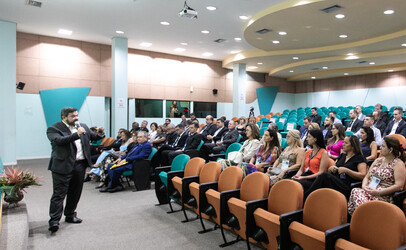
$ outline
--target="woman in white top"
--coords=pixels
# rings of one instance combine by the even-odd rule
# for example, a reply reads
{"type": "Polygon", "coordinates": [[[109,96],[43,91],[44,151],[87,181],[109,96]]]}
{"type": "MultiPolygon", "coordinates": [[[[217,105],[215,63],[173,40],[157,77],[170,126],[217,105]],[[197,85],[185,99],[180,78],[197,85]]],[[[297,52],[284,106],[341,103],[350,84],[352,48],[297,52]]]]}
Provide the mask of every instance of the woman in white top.
{"type": "Polygon", "coordinates": [[[158,126],[157,123],[153,122],[152,122],[150,126],[151,131],[149,132],[148,137],[148,141],[150,142],[154,140],[157,134],[157,130],[158,126]]]}

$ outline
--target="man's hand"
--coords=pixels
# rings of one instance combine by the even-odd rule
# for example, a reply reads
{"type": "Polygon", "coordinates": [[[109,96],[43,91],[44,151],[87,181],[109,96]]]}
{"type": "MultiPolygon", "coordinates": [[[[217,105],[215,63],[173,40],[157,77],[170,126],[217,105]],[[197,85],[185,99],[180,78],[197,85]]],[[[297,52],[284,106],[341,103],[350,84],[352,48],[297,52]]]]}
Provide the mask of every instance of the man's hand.
{"type": "Polygon", "coordinates": [[[78,135],[84,134],[86,132],[84,128],[83,127],[79,127],[77,130],[78,135]]]}

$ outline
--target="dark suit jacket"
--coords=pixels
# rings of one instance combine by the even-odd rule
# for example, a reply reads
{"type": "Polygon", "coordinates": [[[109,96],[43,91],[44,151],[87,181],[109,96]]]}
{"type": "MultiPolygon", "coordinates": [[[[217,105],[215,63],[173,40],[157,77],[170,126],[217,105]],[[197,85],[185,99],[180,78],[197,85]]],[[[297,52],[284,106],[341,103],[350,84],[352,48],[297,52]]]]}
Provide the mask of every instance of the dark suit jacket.
{"type": "MultiPolygon", "coordinates": [[[[217,135],[213,137],[213,141],[216,142],[220,140],[224,133],[228,131],[228,128],[227,127],[223,127],[217,135]]],[[[217,131],[217,126],[216,129],[217,131]]]]}
{"type": "MultiPolygon", "coordinates": [[[[356,133],[363,125],[363,121],[362,121],[357,118],[356,118],[353,123],[351,128],[351,132],[356,133]]],[[[351,120],[347,125],[347,129],[350,125],[351,123],[351,120]]]]}
{"type": "Polygon", "coordinates": [[[196,133],[192,135],[189,135],[185,143],[185,147],[186,146],[184,150],[187,151],[185,150],[197,149],[197,148],[202,140],[203,140],[202,135],[198,133],[196,133]]]}
{"type": "MultiPolygon", "coordinates": [[[[395,132],[395,134],[400,134],[406,137],[406,122],[402,119],[399,124],[395,132]]],[[[389,135],[395,122],[394,120],[393,120],[389,122],[384,132],[383,136],[389,135]]]]}
{"type": "Polygon", "coordinates": [[[207,139],[207,135],[213,135],[217,129],[217,128],[216,124],[212,123],[211,124],[203,126],[202,130],[204,131],[201,134],[203,138],[203,140],[207,142],[208,141],[210,140],[207,139]]]}
{"type": "Polygon", "coordinates": [[[172,145],[175,141],[178,135],[175,131],[170,134],[167,134],[165,142],[166,145],[172,145]]]}
{"type": "Polygon", "coordinates": [[[178,145],[173,146],[175,147],[175,150],[183,148],[184,145],[188,137],[188,132],[184,132],[183,134],[179,135],[178,136],[178,137],[181,136],[177,144],[178,145]]]}
{"type": "Polygon", "coordinates": [[[317,115],[313,116],[314,115],[310,116],[312,121],[313,122],[314,122],[320,125],[321,123],[321,116],[317,115]]]}
{"type": "Polygon", "coordinates": [[[127,154],[121,157],[121,159],[126,159],[127,162],[130,163],[134,161],[135,160],[144,159],[148,158],[152,150],[152,148],[149,142],[147,141],[141,144],[137,143],[127,154]]]}
{"type": "Polygon", "coordinates": [[[77,150],[75,142],[77,139],[81,139],[82,148],[85,159],[90,167],[92,165],[90,151],[90,140],[98,140],[104,138],[89,130],[90,129],[84,124],[79,124],[87,131],[79,136],[78,133],[71,133],[70,129],[61,121],[54,124],[47,129],[47,136],[51,143],[52,149],[51,157],[48,168],[50,171],[60,174],[70,174],[72,171],[76,160],[76,156],[77,150]]]}
{"type": "Polygon", "coordinates": [[[382,135],[383,135],[387,126],[384,122],[383,120],[379,120],[375,122],[374,125],[376,128],[380,130],[381,134],[382,135]]]}
{"type": "MultiPolygon", "coordinates": [[[[327,140],[333,136],[331,130],[332,126],[330,125],[328,129],[326,135],[325,133],[324,140],[327,145],[327,140]]],[[[321,128],[322,133],[323,132],[325,128],[323,125],[321,128]]]]}
{"type": "Polygon", "coordinates": [[[237,141],[239,134],[236,128],[232,130],[230,132],[230,130],[223,134],[222,138],[223,140],[223,144],[226,148],[227,147],[233,143],[235,143],[237,141]]]}

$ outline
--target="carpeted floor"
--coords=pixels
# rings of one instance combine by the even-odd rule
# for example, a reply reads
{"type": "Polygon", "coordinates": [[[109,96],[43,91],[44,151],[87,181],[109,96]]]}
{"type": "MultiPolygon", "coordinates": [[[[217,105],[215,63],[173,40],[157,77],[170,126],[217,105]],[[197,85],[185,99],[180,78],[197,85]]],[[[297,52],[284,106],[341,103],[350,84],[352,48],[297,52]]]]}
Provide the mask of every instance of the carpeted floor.
{"type": "MultiPolygon", "coordinates": [[[[169,210],[168,205],[154,206],[157,202],[154,190],[133,192],[128,188],[124,191],[116,193],[101,193],[95,189],[96,183],[92,182],[85,183],[80,203],[77,210],[78,216],[84,220],[81,224],[67,224],[62,218],[59,231],[54,235],[50,235],[48,228],[48,218],[49,200],[51,196],[52,188],[51,174],[47,169],[48,159],[20,161],[19,166],[30,169],[38,176],[42,176],[41,182],[42,186],[28,188],[24,198],[27,205],[30,229],[29,240],[29,249],[39,249],[43,250],[52,249],[96,249],[100,250],[105,249],[219,249],[219,244],[223,244],[220,229],[204,234],[197,234],[201,229],[200,221],[196,220],[188,223],[181,223],[184,217],[182,212],[170,214],[165,213],[169,210]]],[[[232,245],[224,249],[247,249],[245,240],[232,245]]],[[[235,234],[228,232],[226,234],[227,239],[232,240],[236,238],[235,234]]],[[[213,227],[213,223],[205,221],[207,227],[213,227]]],[[[194,213],[188,212],[189,217],[195,217],[194,213]]],[[[261,249],[259,248],[251,244],[252,249],[261,249]]],[[[174,208],[181,208],[175,204],[174,208]]]]}

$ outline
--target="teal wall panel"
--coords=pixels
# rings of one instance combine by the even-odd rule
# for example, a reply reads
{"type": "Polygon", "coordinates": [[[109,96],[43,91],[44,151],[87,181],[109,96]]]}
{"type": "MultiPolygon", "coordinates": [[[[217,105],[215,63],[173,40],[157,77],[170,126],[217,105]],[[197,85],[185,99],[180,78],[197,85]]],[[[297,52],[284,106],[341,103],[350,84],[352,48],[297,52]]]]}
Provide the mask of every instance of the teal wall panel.
{"type": "Polygon", "coordinates": [[[266,115],[270,112],[271,112],[279,87],[267,87],[263,88],[257,88],[256,90],[257,94],[258,104],[260,110],[260,114],[265,115],[266,115]]]}
{"type": "Polygon", "coordinates": [[[40,95],[46,121],[48,127],[57,122],[61,120],[60,112],[63,107],[73,107],[79,110],[82,106],[90,90],[90,87],[74,87],[70,88],[64,88],[45,90],[40,91],[40,95]]]}

